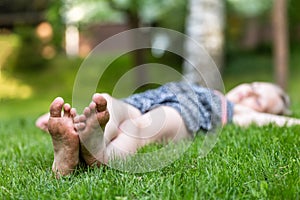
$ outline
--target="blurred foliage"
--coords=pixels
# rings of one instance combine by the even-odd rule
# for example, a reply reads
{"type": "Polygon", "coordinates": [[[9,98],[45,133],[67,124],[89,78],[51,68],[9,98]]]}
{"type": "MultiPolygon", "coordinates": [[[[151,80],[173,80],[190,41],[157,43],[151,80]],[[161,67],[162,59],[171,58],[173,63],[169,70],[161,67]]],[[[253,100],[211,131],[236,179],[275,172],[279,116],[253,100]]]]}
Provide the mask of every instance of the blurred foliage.
{"type": "MultiPolygon", "coordinates": [[[[131,12],[136,14],[139,18],[141,26],[159,26],[183,32],[185,31],[185,18],[187,11],[188,0],[32,0],[28,1],[22,0],[1,0],[0,5],[0,12],[4,13],[39,11],[45,12],[45,18],[52,26],[54,34],[50,43],[55,47],[56,52],[61,52],[63,49],[64,32],[66,24],[73,24],[78,26],[96,23],[126,23],[129,19],[125,12],[131,12]]],[[[272,0],[254,0],[250,1],[244,0],[227,0],[227,17],[228,21],[227,31],[227,50],[231,53],[239,52],[241,35],[243,35],[247,20],[255,18],[262,24],[266,24],[270,22],[270,13],[272,6],[272,0]],[[230,52],[233,48],[237,51],[230,52]]],[[[14,61],[9,64],[15,63],[11,68],[16,69],[35,70],[40,69],[45,65],[47,61],[41,57],[40,52],[44,44],[37,37],[34,31],[34,26],[31,27],[22,25],[15,27],[14,32],[20,36],[20,47],[16,53],[12,56],[14,61]]],[[[300,1],[296,0],[289,0],[289,17],[291,40],[300,39],[295,32],[299,25],[300,17],[300,1]]],[[[263,51],[270,50],[270,44],[264,44],[260,46],[263,51]]]]}
{"type": "Polygon", "coordinates": [[[300,19],[300,15],[299,11],[300,5],[300,1],[298,0],[289,0],[289,21],[291,25],[295,25],[295,24],[299,25],[300,19]]]}
{"type": "MultiPolygon", "coordinates": [[[[272,12],[273,0],[255,0],[251,1],[241,0],[227,0],[227,15],[226,38],[226,54],[234,55],[235,54],[239,54],[244,51],[251,53],[255,53],[259,54],[264,53],[272,54],[272,25],[271,20],[272,12]],[[247,33],[249,37],[249,32],[254,32],[256,39],[254,39],[254,43],[253,48],[245,48],[245,45],[243,43],[247,33]]],[[[300,41],[300,11],[299,13],[300,5],[300,0],[287,0],[288,6],[288,19],[290,46],[293,48],[298,46],[300,41]]]]}
{"type": "Polygon", "coordinates": [[[99,23],[104,22],[104,23],[115,22],[124,22],[123,17],[124,17],[119,11],[112,8],[111,7],[108,0],[84,0],[86,1],[80,0],[63,0],[65,1],[60,1],[62,5],[59,12],[62,19],[63,23],[68,24],[74,24],[79,26],[83,24],[99,23]]]}
{"type": "Polygon", "coordinates": [[[175,30],[179,30],[183,31],[184,27],[186,11],[186,7],[187,1],[183,0],[150,0],[152,1],[146,0],[110,0],[112,5],[121,10],[128,10],[133,13],[137,13],[139,17],[141,22],[145,24],[158,24],[161,26],[174,29],[175,30]]]}
{"type": "Polygon", "coordinates": [[[42,69],[45,65],[47,61],[47,60],[42,57],[41,54],[42,49],[43,45],[38,37],[36,36],[34,27],[25,25],[23,26],[17,26],[14,31],[19,37],[18,48],[14,48],[12,52],[9,57],[8,62],[4,63],[4,64],[3,68],[8,71],[13,72],[19,72],[23,73],[29,71],[42,69]]]}
{"type": "Polygon", "coordinates": [[[53,43],[55,47],[58,51],[62,50],[62,45],[64,33],[64,29],[65,27],[63,23],[62,24],[61,9],[62,5],[63,7],[63,2],[60,0],[51,0],[48,8],[45,15],[48,22],[52,25],[53,31],[52,43],[53,43]]]}
{"type": "Polygon", "coordinates": [[[71,24],[78,24],[76,25],[95,23],[104,22],[108,23],[110,22],[121,23],[128,22],[128,19],[125,12],[129,12],[135,14],[139,17],[140,22],[147,25],[156,24],[177,30],[183,30],[186,11],[186,1],[184,0],[113,0],[65,0],[61,8],[61,12],[64,23],[71,24]]]}
{"type": "Polygon", "coordinates": [[[243,17],[256,17],[264,14],[270,10],[272,6],[272,0],[250,0],[252,1],[246,0],[227,0],[230,10],[243,17]]]}
{"type": "Polygon", "coordinates": [[[1,0],[0,5],[0,13],[12,13],[29,12],[33,12],[44,11],[48,6],[48,4],[49,0],[1,0]]]}
{"type": "MultiPolygon", "coordinates": [[[[299,13],[300,5],[300,1],[298,0],[289,0],[289,5],[288,9],[289,18],[290,34],[291,40],[299,40],[300,36],[294,33],[298,31],[299,33],[300,19],[300,11],[299,13]]],[[[295,43],[293,42],[290,44],[294,45],[296,44],[295,43]]],[[[296,45],[298,45],[298,42],[297,44],[296,45]]]]}
{"type": "Polygon", "coordinates": [[[0,4],[0,14],[7,18],[4,20],[2,25],[10,27],[19,37],[18,48],[13,51],[8,62],[4,64],[4,68],[10,71],[20,71],[24,72],[28,70],[35,70],[39,69],[45,65],[45,59],[41,55],[41,50],[43,45],[40,40],[36,35],[35,30],[35,26],[43,20],[43,14],[49,6],[49,0],[8,0],[3,0],[0,4]],[[25,19],[30,19],[30,21],[26,21],[25,19]]]}

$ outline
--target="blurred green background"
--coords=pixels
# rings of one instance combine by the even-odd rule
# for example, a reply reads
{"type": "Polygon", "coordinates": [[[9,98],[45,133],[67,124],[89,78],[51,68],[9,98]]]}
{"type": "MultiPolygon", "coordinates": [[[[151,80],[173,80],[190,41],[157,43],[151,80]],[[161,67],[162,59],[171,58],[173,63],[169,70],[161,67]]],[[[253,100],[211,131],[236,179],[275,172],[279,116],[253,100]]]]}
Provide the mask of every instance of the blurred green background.
{"type": "MultiPolygon", "coordinates": [[[[0,119],[3,120],[18,117],[37,117],[47,111],[50,103],[57,96],[61,96],[68,102],[72,102],[72,93],[74,80],[77,72],[84,59],[97,44],[109,37],[122,31],[137,27],[151,26],[168,28],[184,33],[187,25],[188,7],[188,1],[182,0],[93,0],[66,0],[62,1],[40,0],[23,1],[18,0],[0,2],[0,119]],[[73,27],[78,33],[78,47],[68,47],[65,35],[68,31],[74,31],[73,27]]],[[[249,2],[244,0],[227,0],[225,4],[225,31],[224,62],[221,70],[226,91],[239,83],[253,81],[274,81],[274,64],[273,41],[271,28],[272,0],[257,0],[249,2]]],[[[289,75],[286,91],[291,95],[293,114],[299,117],[300,109],[300,85],[298,80],[300,69],[300,15],[298,11],[300,4],[297,0],[287,1],[287,16],[289,39],[289,75]]],[[[115,84],[123,74],[134,67],[137,61],[132,52],[115,59],[102,78],[98,90],[111,93],[115,84]]],[[[182,59],[177,56],[167,52],[159,57],[153,55],[149,49],[143,52],[144,63],[162,63],[172,67],[178,71],[182,72],[182,59]]],[[[108,58],[114,51],[106,51],[108,58]]]]}

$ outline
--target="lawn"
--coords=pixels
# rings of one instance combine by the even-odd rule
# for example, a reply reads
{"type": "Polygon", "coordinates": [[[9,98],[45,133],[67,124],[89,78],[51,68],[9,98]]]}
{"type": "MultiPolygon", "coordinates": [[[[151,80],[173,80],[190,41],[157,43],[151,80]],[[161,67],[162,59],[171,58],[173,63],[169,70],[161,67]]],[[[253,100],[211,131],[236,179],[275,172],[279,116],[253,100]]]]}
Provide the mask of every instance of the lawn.
{"type": "Polygon", "coordinates": [[[215,147],[206,157],[200,158],[196,147],[202,144],[202,135],[196,138],[193,146],[184,153],[180,158],[170,165],[157,171],[137,174],[128,173],[105,167],[87,169],[83,167],[78,169],[75,174],[59,180],[55,179],[51,171],[51,166],[53,157],[50,136],[36,129],[33,125],[34,119],[16,119],[0,124],[1,139],[0,144],[1,163],[0,186],[0,199],[119,199],[243,199],[300,199],[300,181],[300,162],[299,153],[300,139],[299,135],[300,127],[286,128],[280,128],[270,125],[263,128],[251,127],[247,129],[242,129],[232,125],[228,126],[223,130],[215,147]]]}
{"type": "MultiPolygon", "coordinates": [[[[203,135],[196,137],[191,147],[178,159],[171,164],[157,171],[137,174],[119,171],[108,167],[92,168],[79,167],[73,175],[57,180],[53,176],[51,169],[53,154],[51,139],[49,135],[35,128],[34,123],[36,117],[48,110],[49,103],[55,96],[62,96],[70,103],[72,99],[72,90],[75,77],[82,60],[78,59],[68,60],[63,57],[58,56],[55,60],[50,62],[45,70],[27,73],[22,73],[10,75],[4,73],[6,78],[2,87],[12,86],[30,88],[30,94],[21,97],[20,94],[25,90],[17,90],[12,97],[0,97],[0,155],[1,159],[0,172],[0,199],[162,199],[300,199],[300,126],[290,128],[284,127],[280,128],[270,125],[260,128],[253,126],[243,129],[233,125],[226,126],[221,133],[215,146],[206,157],[201,158],[198,152],[203,140],[203,135]]],[[[228,89],[243,81],[264,80],[272,81],[271,59],[267,55],[250,55],[246,54],[232,58],[224,72],[224,82],[228,89]]],[[[300,86],[298,77],[300,70],[299,52],[295,51],[291,57],[292,71],[288,91],[291,95],[292,102],[293,116],[300,117],[300,86]]],[[[113,64],[119,71],[108,72],[103,82],[108,84],[98,86],[102,91],[111,92],[115,81],[128,69],[129,58],[125,56],[113,64]]],[[[153,145],[141,150],[147,152],[155,151],[159,147],[153,145]]]]}

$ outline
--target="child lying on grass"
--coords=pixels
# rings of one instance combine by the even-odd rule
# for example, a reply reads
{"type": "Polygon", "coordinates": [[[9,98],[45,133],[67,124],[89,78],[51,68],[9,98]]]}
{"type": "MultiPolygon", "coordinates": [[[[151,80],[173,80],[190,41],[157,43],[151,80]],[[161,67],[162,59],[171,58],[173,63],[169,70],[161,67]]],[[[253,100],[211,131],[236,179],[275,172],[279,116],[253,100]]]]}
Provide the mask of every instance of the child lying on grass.
{"type": "Polygon", "coordinates": [[[230,122],[242,126],[246,126],[253,123],[260,126],[270,123],[274,123],[279,126],[300,124],[300,120],[279,115],[289,113],[289,99],[282,89],[272,83],[258,82],[240,85],[230,91],[224,96],[219,92],[202,87],[198,85],[181,82],[177,83],[173,82],[164,85],[156,89],[133,95],[121,100],[116,99],[107,94],[101,93],[94,94],[90,105],[85,108],[82,115],[77,115],[75,110],[60,97],[56,98],[50,106],[50,113],[40,117],[35,124],[43,130],[48,130],[52,138],[54,151],[54,159],[52,170],[56,173],[57,177],[71,173],[79,163],[80,155],[88,166],[106,164],[111,159],[117,157],[123,158],[128,155],[134,154],[139,148],[151,143],[165,141],[170,141],[174,142],[191,137],[200,130],[209,131],[216,127],[230,122]]]}

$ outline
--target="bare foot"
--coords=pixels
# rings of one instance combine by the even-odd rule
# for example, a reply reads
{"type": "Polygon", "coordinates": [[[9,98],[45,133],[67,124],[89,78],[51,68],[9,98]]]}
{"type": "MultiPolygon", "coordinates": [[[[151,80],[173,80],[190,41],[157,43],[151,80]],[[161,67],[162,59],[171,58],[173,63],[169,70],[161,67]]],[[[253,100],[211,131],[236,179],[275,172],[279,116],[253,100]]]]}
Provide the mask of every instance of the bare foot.
{"type": "Polygon", "coordinates": [[[103,134],[105,126],[109,119],[109,113],[107,109],[107,102],[105,98],[99,94],[93,95],[93,102],[89,106],[84,109],[84,113],[81,115],[76,117],[74,121],[75,123],[75,127],[78,131],[80,139],[81,150],[81,154],[86,163],[90,166],[96,165],[98,166],[105,162],[103,149],[105,145],[104,146],[104,141],[103,134]]]}
{"type": "Polygon", "coordinates": [[[53,145],[54,151],[54,159],[52,167],[53,172],[55,173],[57,178],[61,176],[67,175],[71,173],[79,163],[79,138],[77,133],[74,127],[73,120],[76,114],[75,109],[68,104],[64,104],[64,100],[60,97],[57,97],[52,103],[50,107],[50,116],[48,124],[48,129],[52,138],[53,145]],[[62,109],[64,109],[64,113],[62,116],[62,109]]]}

